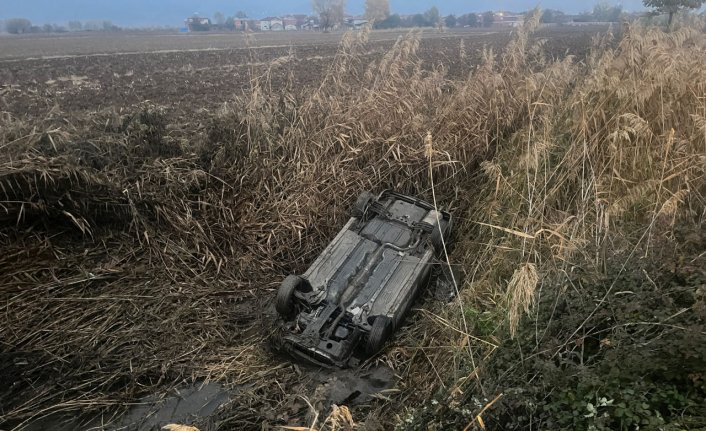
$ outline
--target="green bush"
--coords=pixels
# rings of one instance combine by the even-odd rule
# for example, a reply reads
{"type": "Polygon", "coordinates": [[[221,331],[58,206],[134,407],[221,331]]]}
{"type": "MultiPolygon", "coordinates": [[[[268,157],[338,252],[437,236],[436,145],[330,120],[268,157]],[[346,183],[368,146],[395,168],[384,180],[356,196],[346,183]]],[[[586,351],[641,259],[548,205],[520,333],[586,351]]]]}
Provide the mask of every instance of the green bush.
{"type": "MultiPolygon", "coordinates": [[[[516,340],[506,341],[491,359],[481,380],[492,383],[490,392],[506,394],[492,419],[499,429],[527,429],[530,423],[541,429],[610,430],[660,430],[703,429],[706,425],[706,336],[704,330],[704,294],[706,290],[706,270],[694,267],[661,268],[644,262],[624,271],[621,267],[608,268],[608,276],[599,281],[579,275],[563,284],[547,289],[541,297],[535,318],[524,322],[516,340]],[[604,298],[601,307],[595,307],[604,298]]],[[[674,260],[687,263],[697,256],[688,254],[674,260]]]]}

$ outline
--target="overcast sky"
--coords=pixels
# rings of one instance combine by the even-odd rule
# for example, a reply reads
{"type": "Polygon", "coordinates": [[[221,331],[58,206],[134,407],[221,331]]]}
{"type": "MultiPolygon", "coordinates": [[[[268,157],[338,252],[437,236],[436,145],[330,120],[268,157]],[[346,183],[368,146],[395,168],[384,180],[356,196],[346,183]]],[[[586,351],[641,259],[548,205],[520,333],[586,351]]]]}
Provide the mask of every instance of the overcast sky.
{"type": "MultiPolygon", "coordinates": [[[[144,26],[155,25],[182,26],[184,18],[196,12],[204,16],[212,17],[218,10],[226,15],[234,15],[236,11],[241,10],[247,13],[249,17],[260,18],[270,15],[280,15],[290,13],[311,13],[311,0],[306,0],[0,0],[0,19],[19,17],[25,17],[37,24],[52,23],[65,23],[70,20],[110,20],[121,26],[144,26]]],[[[466,0],[390,0],[392,13],[409,14],[421,12],[435,5],[439,8],[443,15],[498,10],[525,11],[538,5],[544,8],[561,9],[568,13],[576,13],[593,8],[595,1],[567,0],[500,0],[496,1],[466,0]]],[[[354,15],[363,13],[365,0],[347,0],[347,12],[354,15]]],[[[623,0],[611,2],[622,4],[626,10],[642,10],[642,0],[623,0]]]]}

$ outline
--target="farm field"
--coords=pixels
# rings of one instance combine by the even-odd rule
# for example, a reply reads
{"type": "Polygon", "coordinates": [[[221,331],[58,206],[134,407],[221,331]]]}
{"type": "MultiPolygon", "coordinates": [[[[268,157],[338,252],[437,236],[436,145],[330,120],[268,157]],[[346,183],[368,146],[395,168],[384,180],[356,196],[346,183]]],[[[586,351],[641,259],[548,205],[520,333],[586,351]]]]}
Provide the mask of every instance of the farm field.
{"type": "MultiPolygon", "coordinates": [[[[312,46],[338,45],[344,33],[300,32],[219,33],[213,32],[178,34],[167,32],[151,32],[147,33],[126,31],[108,34],[84,32],[84,33],[47,36],[7,36],[3,38],[2,59],[13,59],[74,56],[79,55],[106,55],[174,51],[227,50],[252,47],[261,48],[273,47],[312,46]]],[[[509,32],[502,29],[481,30],[477,29],[461,29],[440,31],[427,29],[424,39],[439,38],[443,39],[489,35],[509,32]]],[[[380,30],[371,35],[370,40],[378,42],[393,42],[400,36],[406,34],[409,30],[380,30]]]]}
{"type": "Polygon", "coordinates": [[[535,15],[520,30],[366,31],[345,34],[139,34],[0,37],[0,430],[156,429],[171,421],[207,430],[630,429],[696,429],[705,425],[706,218],[706,27],[698,21],[669,33],[635,24],[619,28],[541,28],[535,15]],[[434,200],[455,214],[456,233],[447,258],[435,264],[435,273],[451,267],[460,276],[450,300],[431,284],[385,349],[355,370],[320,370],[295,362],[278,350],[280,330],[272,301],[284,276],[303,272],[348,218],[350,207],[360,192],[388,188],[434,200]]]}
{"type": "MultiPolygon", "coordinates": [[[[4,38],[0,58],[1,108],[18,115],[33,115],[43,113],[50,104],[72,113],[110,108],[125,108],[148,100],[172,110],[192,113],[202,109],[211,109],[249,90],[251,76],[276,60],[286,63],[272,71],[271,83],[274,89],[283,87],[290,80],[296,87],[312,87],[319,83],[337,52],[342,34],[298,33],[292,34],[245,34],[163,35],[79,36],[4,38]]],[[[486,46],[499,49],[508,41],[509,32],[458,31],[441,33],[427,29],[422,35],[419,55],[424,58],[426,67],[444,66],[453,77],[469,72],[469,63],[477,62],[480,50],[486,46]],[[462,40],[472,61],[463,62],[458,59],[462,40]]],[[[558,56],[585,54],[590,38],[598,29],[555,30],[549,37],[552,53],[558,56]]],[[[372,33],[366,51],[360,54],[362,63],[379,59],[406,31],[383,31],[372,33]]]]}

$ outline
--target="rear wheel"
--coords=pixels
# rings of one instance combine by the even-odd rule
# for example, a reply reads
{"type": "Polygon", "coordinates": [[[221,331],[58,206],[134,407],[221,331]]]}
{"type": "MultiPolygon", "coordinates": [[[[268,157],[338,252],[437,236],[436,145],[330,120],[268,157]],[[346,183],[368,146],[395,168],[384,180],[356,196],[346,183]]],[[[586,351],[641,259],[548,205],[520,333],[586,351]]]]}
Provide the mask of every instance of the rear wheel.
{"type": "Polygon", "coordinates": [[[357,199],[353,207],[352,211],[352,215],[358,218],[362,218],[371,202],[376,198],[372,193],[366,191],[361,193],[357,199]]]}
{"type": "Polygon", "coordinates": [[[301,277],[294,275],[288,275],[281,284],[276,297],[275,308],[279,314],[285,317],[291,316],[295,310],[294,297],[295,291],[303,284],[303,280],[301,277]]]}
{"type": "Polygon", "coordinates": [[[366,344],[366,352],[370,355],[374,354],[380,351],[391,334],[392,330],[392,322],[390,318],[386,316],[377,316],[374,321],[366,344]]]}

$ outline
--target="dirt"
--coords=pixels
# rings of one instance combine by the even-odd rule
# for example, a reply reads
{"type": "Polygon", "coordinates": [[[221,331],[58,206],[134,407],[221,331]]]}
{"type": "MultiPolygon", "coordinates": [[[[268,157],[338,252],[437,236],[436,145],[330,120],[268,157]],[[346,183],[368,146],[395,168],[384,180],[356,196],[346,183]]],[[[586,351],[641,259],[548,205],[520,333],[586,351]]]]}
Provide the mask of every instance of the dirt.
{"type": "MultiPolygon", "coordinates": [[[[0,109],[21,116],[39,116],[54,106],[75,114],[106,109],[123,109],[148,100],[156,104],[168,106],[178,114],[191,116],[194,112],[217,109],[221,104],[249,89],[251,74],[261,72],[268,63],[276,59],[288,59],[285,65],[275,70],[273,86],[285,86],[291,78],[295,87],[310,87],[318,82],[335,55],[341,34],[297,34],[293,36],[280,34],[256,35],[248,48],[246,38],[241,34],[180,36],[176,35],[123,35],[113,38],[107,36],[43,38],[34,37],[5,39],[0,54],[0,109]]],[[[491,48],[496,52],[509,40],[510,31],[461,31],[445,33],[424,31],[420,53],[429,67],[444,67],[450,76],[465,76],[471,66],[477,63],[484,48],[491,48]],[[460,58],[462,40],[468,57],[464,60],[460,58]]],[[[566,29],[548,31],[538,37],[547,37],[552,55],[584,55],[591,35],[599,29],[585,30],[566,29]]],[[[373,32],[364,63],[379,59],[404,32],[373,32]]]]}

